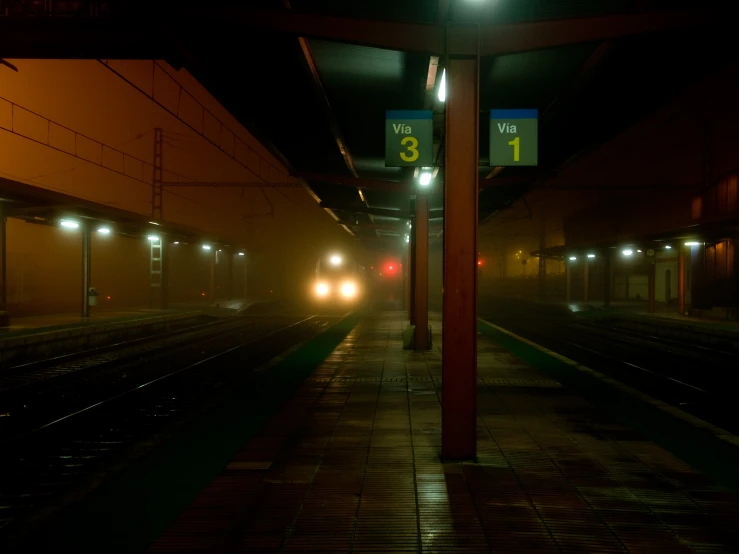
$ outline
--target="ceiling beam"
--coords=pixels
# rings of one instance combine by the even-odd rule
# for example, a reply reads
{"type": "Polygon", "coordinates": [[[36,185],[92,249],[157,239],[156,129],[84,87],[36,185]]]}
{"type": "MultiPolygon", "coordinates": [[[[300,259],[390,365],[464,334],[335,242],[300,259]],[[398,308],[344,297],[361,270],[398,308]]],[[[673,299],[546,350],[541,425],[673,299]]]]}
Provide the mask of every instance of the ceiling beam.
{"type": "MultiPolygon", "coordinates": [[[[381,21],[282,11],[270,11],[238,6],[210,6],[205,8],[196,7],[180,9],[179,15],[189,18],[196,18],[202,24],[209,21],[226,24],[238,24],[305,37],[356,44],[386,49],[433,54],[444,54],[447,43],[450,55],[477,55],[477,24],[452,24],[447,27],[436,24],[422,24],[381,21]]],[[[614,15],[499,25],[479,25],[480,33],[480,55],[497,56],[581,43],[599,41],[640,34],[694,27],[713,21],[709,10],[679,11],[653,11],[644,13],[614,15]]]]}
{"type": "Polygon", "coordinates": [[[406,182],[391,181],[375,179],[370,179],[339,175],[312,173],[301,173],[294,175],[308,181],[342,185],[366,189],[405,194],[415,194],[419,191],[413,184],[406,182]]]}
{"type": "MultiPolygon", "coordinates": [[[[359,206],[335,203],[321,202],[320,206],[325,209],[329,209],[333,211],[343,211],[353,213],[357,213],[382,217],[399,219],[400,220],[409,219],[409,212],[405,211],[382,208],[369,208],[365,206],[359,206]]],[[[341,222],[338,223],[341,224],[348,225],[348,224],[341,222]]]]}

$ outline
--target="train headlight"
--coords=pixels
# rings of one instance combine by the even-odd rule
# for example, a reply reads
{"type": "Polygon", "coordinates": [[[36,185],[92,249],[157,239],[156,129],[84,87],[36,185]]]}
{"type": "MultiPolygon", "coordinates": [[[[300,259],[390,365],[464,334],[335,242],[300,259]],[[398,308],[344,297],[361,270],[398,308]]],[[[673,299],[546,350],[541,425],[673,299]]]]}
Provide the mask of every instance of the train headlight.
{"type": "Polygon", "coordinates": [[[356,295],[357,289],[355,283],[351,282],[344,282],[341,287],[341,295],[347,298],[351,298],[356,295]]]}
{"type": "Polygon", "coordinates": [[[315,289],[316,294],[319,296],[325,296],[327,295],[329,291],[329,287],[327,283],[317,283],[315,289]]]}

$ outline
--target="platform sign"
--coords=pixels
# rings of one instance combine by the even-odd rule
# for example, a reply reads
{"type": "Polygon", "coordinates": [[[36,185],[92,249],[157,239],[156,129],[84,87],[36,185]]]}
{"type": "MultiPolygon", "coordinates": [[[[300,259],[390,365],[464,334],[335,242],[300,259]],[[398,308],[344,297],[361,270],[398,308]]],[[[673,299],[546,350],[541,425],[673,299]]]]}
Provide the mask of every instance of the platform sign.
{"type": "Polygon", "coordinates": [[[433,131],[432,110],[386,110],[386,138],[385,167],[431,167],[433,163],[433,131]]]}
{"type": "Polygon", "coordinates": [[[500,110],[492,109],[490,113],[490,166],[536,166],[538,162],[538,109],[508,109],[500,110]]]}

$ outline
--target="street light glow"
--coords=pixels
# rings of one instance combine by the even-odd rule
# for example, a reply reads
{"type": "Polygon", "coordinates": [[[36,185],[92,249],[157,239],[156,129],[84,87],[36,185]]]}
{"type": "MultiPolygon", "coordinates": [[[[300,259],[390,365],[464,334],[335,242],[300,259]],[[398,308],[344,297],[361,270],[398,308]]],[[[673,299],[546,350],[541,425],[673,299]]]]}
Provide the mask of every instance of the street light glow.
{"type": "Polygon", "coordinates": [[[332,255],[329,260],[332,265],[336,266],[341,265],[342,261],[342,260],[341,256],[337,255],[332,255]]]}
{"type": "Polygon", "coordinates": [[[421,186],[428,186],[431,182],[432,178],[432,174],[428,172],[422,172],[420,176],[419,182],[421,186]]]}
{"type": "Polygon", "coordinates": [[[103,234],[110,234],[111,231],[110,228],[106,227],[101,227],[97,229],[97,232],[103,234]]]}
{"type": "Polygon", "coordinates": [[[79,227],[79,223],[75,221],[69,220],[61,220],[60,224],[61,226],[66,228],[75,229],[79,227]]]}
{"type": "Polygon", "coordinates": [[[595,258],[595,254],[591,253],[592,254],[587,254],[587,257],[590,258],[595,258]]]}
{"type": "Polygon", "coordinates": [[[159,237],[155,235],[149,235],[147,238],[149,241],[154,242],[160,239],[159,238],[159,237]]]}
{"type": "Polygon", "coordinates": [[[440,102],[445,102],[446,96],[446,89],[445,68],[442,73],[441,79],[438,92],[438,98],[440,102]]]}
{"type": "Polygon", "coordinates": [[[685,242],[685,245],[688,246],[698,246],[699,244],[699,242],[693,241],[692,241],[685,242]]]}
{"type": "Polygon", "coordinates": [[[627,250],[623,250],[622,254],[625,256],[631,256],[633,253],[633,251],[629,249],[625,249],[627,250]]]}
{"type": "Polygon", "coordinates": [[[206,244],[204,244],[203,246],[202,244],[202,249],[205,250],[211,250],[211,246],[206,244]]]}
{"type": "Polygon", "coordinates": [[[576,256],[570,256],[569,259],[571,261],[575,261],[577,259],[576,256]]]}
{"type": "Polygon", "coordinates": [[[241,256],[245,256],[245,253],[243,252],[239,252],[238,255],[241,256]]]}

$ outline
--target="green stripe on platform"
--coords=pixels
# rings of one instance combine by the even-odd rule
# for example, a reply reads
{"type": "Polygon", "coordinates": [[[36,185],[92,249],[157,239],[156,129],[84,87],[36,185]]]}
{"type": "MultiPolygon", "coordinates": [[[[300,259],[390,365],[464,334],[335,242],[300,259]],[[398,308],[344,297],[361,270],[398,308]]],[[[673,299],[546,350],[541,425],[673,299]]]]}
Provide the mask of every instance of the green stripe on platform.
{"type": "Polygon", "coordinates": [[[219,409],[207,413],[180,428],[172,438],[103,484],[79,503],[65,510],[63,514],[37,533],[32,543],[23,545],[23,551],[86,553],[143,552],[225,467],[233,457],[264,425],[344,339],[363,317],[361,313],[352,313],[303,345],[264,373],[249,388],[232,391],[230,401],[224,401],[219,409]]]}
{"type": "Polygon", "coordinates": [[[620,390],[591,374],[582,371],[496,329],[484,321],[479,321],[478,330],[510,352],[595,405],[613,420],[638,432],[647,440],[659,445],[724,487],[739,492],[739,448],[717,437],[710,432],[671,415],[624,391],[620,390]]]}

